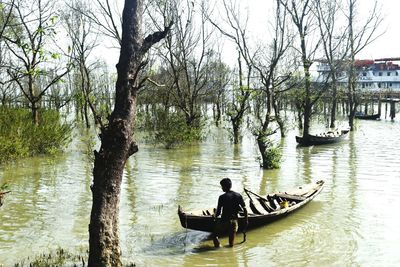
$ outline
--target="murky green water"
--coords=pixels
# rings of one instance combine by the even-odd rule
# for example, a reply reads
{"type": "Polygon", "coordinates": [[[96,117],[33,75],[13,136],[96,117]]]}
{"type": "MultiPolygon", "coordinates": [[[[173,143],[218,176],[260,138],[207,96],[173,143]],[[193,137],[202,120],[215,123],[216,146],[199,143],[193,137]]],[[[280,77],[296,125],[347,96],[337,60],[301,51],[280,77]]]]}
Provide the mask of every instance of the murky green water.
{"type": "MultiPolygon", "coordinates": [[[[284,156],[281,169],[272,171],[263,171],[258,166],[256,149],[252,136],[246,136],[241,147],[231,145],[224,130],[210,132],[206,141],[202,145],[174,150],[166,150],[147,145],[140,145],[140,152],[130,159],[123,182],[120,219],[123,255],[126,262],[134,262],[139,266],[300,266],[398,266],[400,262],[400,220],[397,214],[400,206],[400,122],[378,121],[358,121],[358,130],[350,135],[347,140],[340,144],[306,148],[295,147],[295,131],[290,131],[283,142],[284,156]],[[232,248],[212,249],[212,241],[205,240],[208,234],[185,230],[180,226],[177,211],[178,203],[188,209],[215,206],[220,192],[219,181],[224,176],[232,177],[235,191],[243,192],[243,186],[263,194],[270,191],[283,190],[322,178],[327,182],[321,194],[305,208],[285,219],[248,233],[247,242],[232,248]]],[[[12,191],[0,211],[0,263],[10,266],[19,260],[60,246],[74,250],[87,246],[89,217],[91,204],[91,163],[83,152],[85,148],[78,136],[66,154],[50,158],[44,157],[22,160],[10,165],[0,167],[0,183],[9,182],[12,191]]],[[[223,244],[227,244],[227,239],[222,239],[223,244]]]]}

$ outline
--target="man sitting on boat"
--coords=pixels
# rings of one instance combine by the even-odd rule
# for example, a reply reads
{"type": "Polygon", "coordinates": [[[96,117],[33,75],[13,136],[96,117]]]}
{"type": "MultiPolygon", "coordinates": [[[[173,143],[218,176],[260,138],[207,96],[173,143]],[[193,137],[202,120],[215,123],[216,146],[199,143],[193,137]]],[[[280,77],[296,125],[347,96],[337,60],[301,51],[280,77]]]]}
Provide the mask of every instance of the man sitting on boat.
{"type": "Polygon", "coordinates": [[[236,234],[238,227],[238,213],[243,210],[247,225],[248,220],[248,216],[246,207],[242,196],[238,193],[231,190],[232,184],[231,180],[228,178],[223,178],[220,182],[222,189],[225,193],[219,196],[217,210],[215,215],[214,213],[215,218],[218,218],[222,211],[221,219],[216,221],[215,229],[213,235],[214,246],[219,248],[220,244],[218,237],[221,235],[228,233],[229,237],[229,246],[233,247],[236,234]]]}

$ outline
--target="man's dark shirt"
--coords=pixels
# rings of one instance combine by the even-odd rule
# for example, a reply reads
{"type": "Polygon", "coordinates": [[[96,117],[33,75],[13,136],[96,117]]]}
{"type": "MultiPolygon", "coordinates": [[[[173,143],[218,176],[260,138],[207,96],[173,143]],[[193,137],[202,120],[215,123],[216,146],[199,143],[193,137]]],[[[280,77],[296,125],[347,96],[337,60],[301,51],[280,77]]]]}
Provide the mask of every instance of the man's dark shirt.
{"type": "Polygon", "coordinates": [[[243,199],[241,195],[239,193],[232,191],[228,191],[221,195],[220,196],[218,200],[218,205],[216,214],[217,218],[221,213],[221,208],[222,210],[222,215],[221,217],[222,221],[228,221],[232,219],[237,219],[239,211],[246,207],[243,199]]]}

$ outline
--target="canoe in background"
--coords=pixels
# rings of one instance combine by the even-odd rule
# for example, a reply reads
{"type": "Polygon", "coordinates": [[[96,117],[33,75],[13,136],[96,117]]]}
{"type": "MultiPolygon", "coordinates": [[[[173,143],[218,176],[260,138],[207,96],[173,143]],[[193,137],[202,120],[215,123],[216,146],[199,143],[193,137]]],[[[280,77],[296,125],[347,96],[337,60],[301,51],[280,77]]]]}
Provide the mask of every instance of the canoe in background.
{"type": "Polygon", "coordinates": [[[367,115],[363,113],[356,113],[355,116],[355,118],[359,119],[370,120],[376,120],[380,119],[380,114],[377,114],[367,115]]]}
{"type": "Polygon", "coordinates": [[[328,132],[315,135],[309,135],[308,139],[298,136],[296,136],[296,142],[304,146],[319,145],[330,144],[339,142],[344,139],[349,131],[347,128],[346,130],[334,131],[328,131],[328,132]]]}

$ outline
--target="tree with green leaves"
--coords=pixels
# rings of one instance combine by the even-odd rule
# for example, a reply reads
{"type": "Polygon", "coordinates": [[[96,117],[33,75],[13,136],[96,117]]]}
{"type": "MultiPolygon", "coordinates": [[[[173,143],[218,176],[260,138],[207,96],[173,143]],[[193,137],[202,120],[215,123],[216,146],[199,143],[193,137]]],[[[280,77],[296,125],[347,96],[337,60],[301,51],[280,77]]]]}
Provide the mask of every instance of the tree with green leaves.
{"type": "Polygon", "coordinates": [[[58,17],[55,11],[55,2],[47,0],[35,0],[29,3],[21,0],[16,0],[13,8],[15,16],[14,20],[15,24],[2,34],[6,45],[12,55],[11,62],[8,63],[8,73],[12,80],[16,82],[20,90],[27,100],[32,113],[32,119],[36,125],[39,124],[39,112],[42,98],[51,87],[56,83],[60,82],[65,75],[69,72],[69,63],[62,64],[60,52],[54,41],[57,33],[57,25],[58,17]]]}

